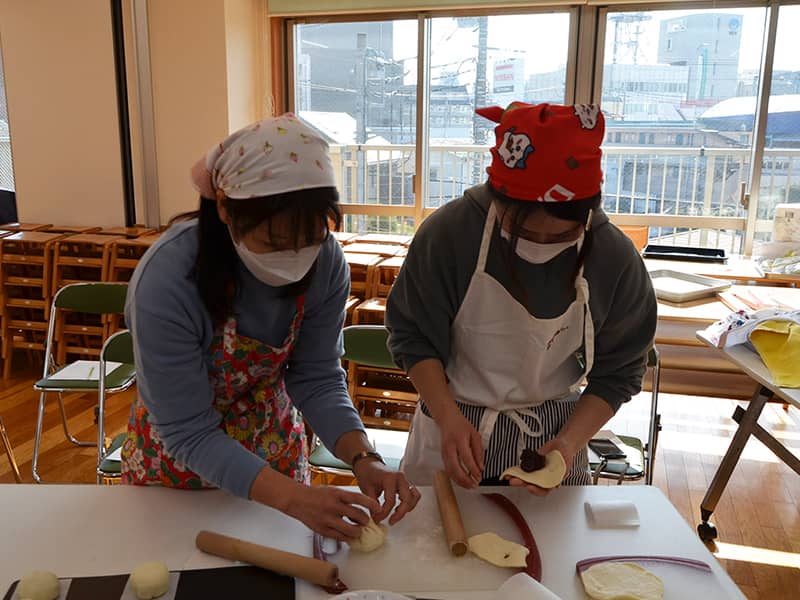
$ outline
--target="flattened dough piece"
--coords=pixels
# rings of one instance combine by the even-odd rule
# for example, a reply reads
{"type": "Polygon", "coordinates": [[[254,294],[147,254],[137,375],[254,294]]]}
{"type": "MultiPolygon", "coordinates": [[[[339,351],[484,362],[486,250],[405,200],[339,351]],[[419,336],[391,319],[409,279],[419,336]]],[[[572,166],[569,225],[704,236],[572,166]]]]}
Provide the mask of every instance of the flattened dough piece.
{"type": "Polygon", "coordinates": [[[60,584],[56,575],[47,571],[33,571],[24,576],[20,581],[16,589],[16,596],[22,600],[54,600],[58,598],[60,594],[60,584]]]}
{"type": "Polygon", "coordinates": [[[469,550],[483,560],[500,567],[522,568],[526,566],[526,560],[529,550],[524,546],[507,540],[492,532],[487,532],[473,536],[468,539],[469,550]]]}
{"type": "Polygon", "coordinates": [[[376,524],[371,518],[368,524],[362,528],[360,537],[353,541],[349,542],[349,546],[353,550],[361,552],[371,552],[376,550],[382,546],[385,540],[387,531],[385,526],[376,524]]]}
{"type": "Polygon", "coordinates": [[[148,600],[160,597],[166,593],[169,589],[169,572],[165,564],[157,561],[139,564],[132,572],[130,578],[130,583],[133,590],[139,600],[148,600]]]}
{"type": "Polygon", "coordinates": [[[592,566],[581,573],[581,577],[586,593],[595,600],[663,600],[664,590],[663,583],[660,578],[648,570],[634,563],[624,562],[603,562],[592,566]]]}
{"type": "Polygon", "coordinates": [[[545,466],[541,469],[531,472],[526,472],[517,466],[511,467],[505,470],[501,475],[501,479],[509,479],[513,477],[518,478],[527,483],[543,488],[553,488],[561,484],[567,471],[565,462],[561,453],[557,450],[551,450],[545,457],[545,466]]]}

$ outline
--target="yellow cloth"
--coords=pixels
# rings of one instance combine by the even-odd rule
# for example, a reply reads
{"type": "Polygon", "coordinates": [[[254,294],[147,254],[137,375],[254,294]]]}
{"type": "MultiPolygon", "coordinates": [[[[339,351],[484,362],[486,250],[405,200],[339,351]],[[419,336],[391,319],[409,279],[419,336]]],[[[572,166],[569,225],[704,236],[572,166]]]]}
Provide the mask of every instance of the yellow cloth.
{"type": "Polygon", "coordinates": [[[791,321],[781,320],[768,320],[759,324],[750,334],[750,341],[756,349],[770,372],[775,383],[781,387],[800,388],[800,324],[791,321]]]}

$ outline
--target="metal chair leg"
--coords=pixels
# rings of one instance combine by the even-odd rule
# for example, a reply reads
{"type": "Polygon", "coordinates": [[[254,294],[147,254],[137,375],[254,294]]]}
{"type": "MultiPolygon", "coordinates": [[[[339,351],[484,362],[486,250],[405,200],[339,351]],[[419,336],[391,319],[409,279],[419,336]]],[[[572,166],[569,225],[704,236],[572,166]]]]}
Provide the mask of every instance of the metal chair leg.
{"type": "Polygon", "coordinates": [[[1,418],[0,419],[0,439],[7,455],[12,471],[14,478],[17,483],[22,483],[22,480],[19,468],[14,455],[12,446],[8,437],[6,429],[1,418]]]}
{"type": "Polygon", "coordinates": [[[40,444],[43,424],[44,410],[47,392],[41,392],[37,415],[32,462],[32,477],[36,483],[40,483],[41,479],[38,473],[38,461],[40,444]]]}
{"type": "Polygon", "coordinates": [[[648,434],[645,480],[646,485],[652,485],[654,476],[654,466],[658,442],[658,436],[661,429],[660,416],[658,412],[658,399],[660,383],[660,357],[656,350],[656,358],[653,370],[651,396],[650,424],[648,434]]]}
{"type": "Polygon", "coordinates": [[[83,442],[76,439],[69,431],[67,418],[63,401],[62,393],[58,392],[58,400],[64,433],[68,441],[77,446],[84,447],[96,446],[96,442],[83,442]]]}

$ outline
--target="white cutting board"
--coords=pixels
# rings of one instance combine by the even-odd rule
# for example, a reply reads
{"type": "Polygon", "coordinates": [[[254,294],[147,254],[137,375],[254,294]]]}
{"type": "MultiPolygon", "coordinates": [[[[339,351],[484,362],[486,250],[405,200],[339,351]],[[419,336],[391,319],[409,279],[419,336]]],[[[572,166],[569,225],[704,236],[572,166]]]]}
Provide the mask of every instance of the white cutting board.
{"type": "MultiPolygon", "coordinates": [[[[387,540],[383,547],[369,554],[350,552],[346,544],[338,554],[328,559],[340,566],[340,578],[351,589],[378,589],[408,592],[466,591],[496,590],[507,579],[520,570],[496,567],[479,559],[469,552],[464,556],[458,558],[449,553],[433,489],[427,488],[416,508],[399,523],[389,529],[387,540]]],[[[507,539],[522,544],[522,538],[510,518],[497,506],[477,493],[457,489],[456,494],[468,536],[491,531],[507,539]]],[[[529,521],[532,531],[536,535],[535,523],[529,521]]]]}

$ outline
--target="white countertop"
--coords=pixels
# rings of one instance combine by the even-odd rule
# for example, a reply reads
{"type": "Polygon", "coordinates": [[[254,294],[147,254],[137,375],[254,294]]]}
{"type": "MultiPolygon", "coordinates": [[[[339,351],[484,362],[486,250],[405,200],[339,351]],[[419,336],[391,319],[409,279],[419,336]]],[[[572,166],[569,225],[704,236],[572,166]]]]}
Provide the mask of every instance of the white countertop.
{"type": "MultiPolygon", "coordinates": [[[[14,581],[32,569],[50,570],[62,577],[92,576],[126,573],[143,561],[161,559],[172,570],[228,566],[230,562],[200,553],[194,546],[195,535],[202,528],[302,554],[311,554],[311,533],[302,524],[268,508],[236,498],[219,491],[188,491],[149,487],[73,485],[6,485],[0,485],[0,537],[3,546],[0,561],[0,594],[14,581]]],[[[710,578],[719,598],[745,598],[658,488],[638,485],[567,487],[554,490],[547,498],[536,498],[517,488],[481,488],[481,492],[500,491],[513,500],[530,524],[542,556],[545,585],[566,600],[586,598],[575,572],[575,562],[591,556],[621,554],[671,555],[707,561],[714,573],[702,575],[710,578]],[[585,500],[628,499],[637,506],[642,524],[639,528],[591,529],[584,514],[585,500]]],[[[436,505],[431,488],[422,488],[425,507],[410,514],[404,527],[409,529],[436,505]]],[[[415,596],[465,600],[493,597],[491,593],[424,593],[417,591],[415,596]]],[[[464,518],[467,530],[479,528],[488,508],[467,509],[464,518]]],[[[329,597],[325,593],[299,581],[297,599],[315,600],[329,597]]],[[[475,500],[459,489],[458,496],[469,508],[475,500]]],[[[435,564],[422,564],[414,568],[437,568],[435,564]]],[[[358,582],[346,582],[354,589],[358,582]]]]}

